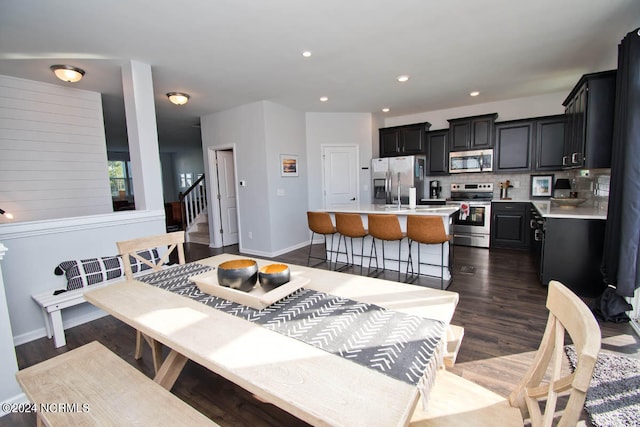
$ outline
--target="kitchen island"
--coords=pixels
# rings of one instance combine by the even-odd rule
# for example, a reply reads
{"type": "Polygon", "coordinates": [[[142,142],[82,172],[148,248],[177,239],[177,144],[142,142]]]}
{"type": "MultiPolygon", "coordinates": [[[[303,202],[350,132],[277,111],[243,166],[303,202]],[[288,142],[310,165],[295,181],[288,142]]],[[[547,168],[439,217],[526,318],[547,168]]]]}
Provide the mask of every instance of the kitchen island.
{"type": "MultiPolygon", "coordinates": [[[[459,211],[458,206],[434,206],[420,205],[415,208],[411,208],[407,205],[390,205],[360,204],[351,206],[335,206],[331,208],[317,210],[318,212],[329,212],[335,225],[335,213],[353,213],[360,214],[365,228],[369,225],[366,217],[370,214],[380,214],[397,215],[402,232],[406,232],[407,216],[411,215],[432,216],[437,216],[442,218],[446,234],[452,234],[452,227],[454,215],[459,211]]],[[[447,288],[451,280],[449,268],[449,243],[444,243],[444,264],[441,264],[441,245],[421,245],[420,251],[421,261],[433,265],[422,265],[420,269],[421,273],[437,278],[438,287],[442,273],[441,265],[444,265],[444,288],[447,288]]],[[[391,241],[385,242],[385,256],[396,260],[385,260],[385,266],[387,270],[406,272],[409,255],[407,239],[405,237],[401,242],[391,241]],[[397,262],[398,252],[398,244],[400,244],[400,263],[397,262]]],[[[364,258],[360,259],[362,239],[353,239],[353,252],[355,256],[354,264],[359,265],[363,262],[364,271],[369,267],[369,257],[372,246],[372,238],[368,235],[364,240],[364,258]]],[[[412,248],[413,270],[418,272],[418,245],[414,244],[412,248]]],[[[381,240],[376,240],[376,249],[378,265],[382,269],[382,244],[381,240]]],[[[343,253],[338,256],[337,263],[347,263],[344,253],[344,243],[340,249],[343,253]]],[[[332,250],[333,261],[338,247],[338,239],[334,238],[332,250]]],[[[371,260],[371,267],[375,270],[375,260],[371,260]]],[[[351,246],[349,242],[349,256],[351,259],[351,246]]],[[[331,247],[331,238],[327,244],[331,247]]]]}

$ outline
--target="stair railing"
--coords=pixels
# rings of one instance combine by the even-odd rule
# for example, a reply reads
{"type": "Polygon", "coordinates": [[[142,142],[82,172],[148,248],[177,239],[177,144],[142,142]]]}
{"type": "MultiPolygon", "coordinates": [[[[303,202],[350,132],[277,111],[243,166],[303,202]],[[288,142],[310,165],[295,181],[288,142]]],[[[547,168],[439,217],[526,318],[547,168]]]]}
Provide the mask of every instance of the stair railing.
{"type": "Polygon", "coordinates": [[[205,175],[203,174],[183,193],[179,193],[179,199],[183,206],[182,225],[183,230],[187,230],[199,214],[207,208],[207,199],[205,181],[204,183],[205,175]]]}

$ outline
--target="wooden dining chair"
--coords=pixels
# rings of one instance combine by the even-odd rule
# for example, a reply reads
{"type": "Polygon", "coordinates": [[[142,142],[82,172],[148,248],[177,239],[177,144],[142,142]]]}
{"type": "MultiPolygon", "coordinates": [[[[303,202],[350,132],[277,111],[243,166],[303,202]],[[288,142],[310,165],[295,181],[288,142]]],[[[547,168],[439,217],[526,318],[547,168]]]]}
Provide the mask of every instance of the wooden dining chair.
{"type": "MultiPolygon", "coordinates": [[[[132,261],[137,262],[140,266],[144,265],[154,271],[159,271],[167,262],[172,252],[177,250],[178,258],[178,264],[185,264],[184,247],[185,236],[183,231],[179,231],[160,235],[144,237],[125,241],[116,242],[119,253],[122,257],[124,269],[125,277],[129,280],[133,279],[132,261]],[[137,253],[141,251],[167,247],[167,251],[158,259],[146,259],[137,253]]],[[[151,348],[154,367],[156,374],[161,364],[162,352],[161,344],[153,339],[143,334],[139,331],[136,331],[136,343],[134,356],[136,360],[142,358],[142,350],[143,340],[147,342],[151,348]]]]}
{"type": "Polygon", "coordinates": [[[426,411],[419,404],[413,415],[411,426],[502,426],[522,426],[527,418],[532,427],[565,426],[575,426],[581,414],[601,343],[600,328],[592,313],[580,298],[558,281],[550,281],[546,306],[549,312],[546,328],[538,350],[530,367],[516,388],[507,399],[455,374],[441,369],[437,373],[426,411]],[[573,373],[563,374],[562,369],[564,358],[565,331],[569,335],[576,350],[578,363],[573,373]],[[563,408],[558,408],[558,398],[561,394],[569,396],[563,408]]]}

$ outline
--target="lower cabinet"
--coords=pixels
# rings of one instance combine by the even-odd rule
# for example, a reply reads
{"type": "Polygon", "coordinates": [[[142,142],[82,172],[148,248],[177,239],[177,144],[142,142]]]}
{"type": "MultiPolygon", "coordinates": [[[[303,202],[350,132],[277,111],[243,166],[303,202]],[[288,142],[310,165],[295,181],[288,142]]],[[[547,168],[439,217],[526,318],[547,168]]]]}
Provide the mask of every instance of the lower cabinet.
{"type": "Polygon", "coordinates": [[[510,248],[528,250],[529,246],[530,231],[529,224],[529,203],[521,202],[492,202],[490,248],[510,248]]]}
{"type": "Polygon", "coordinates": [[[605,220],[595,219],[546,218],[544,222],[544,234],[541,261],[541,283],[546,286],[550,280],[558,280],[581,297],[598,297],[605,288],[600,270],[604,244],[605,220]]]}

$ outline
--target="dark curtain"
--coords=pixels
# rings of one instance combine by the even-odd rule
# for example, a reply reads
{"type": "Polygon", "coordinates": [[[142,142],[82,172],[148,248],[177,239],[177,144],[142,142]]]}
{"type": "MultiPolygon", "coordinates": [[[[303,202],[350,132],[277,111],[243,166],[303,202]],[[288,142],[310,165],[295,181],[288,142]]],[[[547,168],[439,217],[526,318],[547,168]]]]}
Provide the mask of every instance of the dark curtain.
{"type": "Polygon", "coordinates": [[[627,34],[619,45],[614,130],[612,145],[612,157],[610,191],[605,236],[602,272],[607,288],[595,303],[594,312],[606,321],[621,321],[628,320],[624,312],[632,307],[622,298],[633,296],[636,288],[640,286],[639,262],[640,228],[640,28],[627,34]]]}

